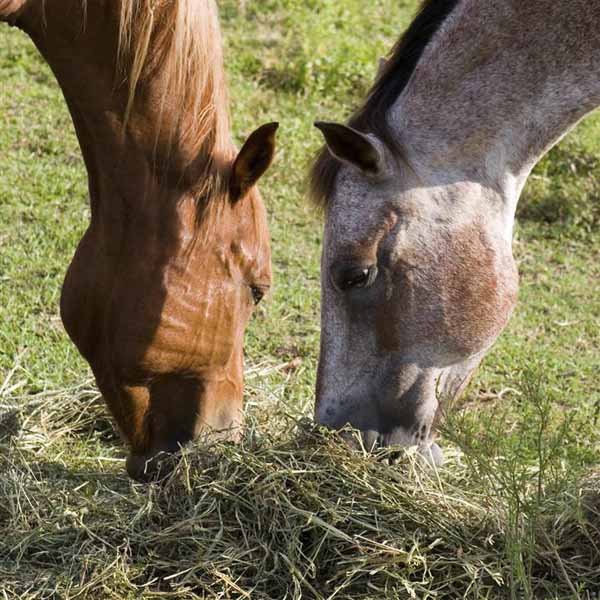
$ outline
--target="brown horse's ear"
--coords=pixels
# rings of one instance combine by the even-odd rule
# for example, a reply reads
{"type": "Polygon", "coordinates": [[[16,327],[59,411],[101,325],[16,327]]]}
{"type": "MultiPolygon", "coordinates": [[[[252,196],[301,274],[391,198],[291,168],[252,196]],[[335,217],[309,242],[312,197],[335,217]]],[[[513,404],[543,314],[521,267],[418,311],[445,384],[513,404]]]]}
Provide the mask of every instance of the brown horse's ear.
{"type": "Polygon", "coordinates": [[[235,202],[244,197],[250,188],[254,186],[272,163],[275,151],[275,134],[280,124],[273,122],[261,126],[250,135],[234,161],[230,183],[230,199],[235,202]]]}
{"type": "Polygon", "coordinates": [[[315,126],[323,133],[328,148],[331,154],[340,161],[350,164],[369,176],[377,176],[383,173],[385,164],[384,157],[380,149],[364,134],[346,125],[326,122],[316,122],[315,126]]]}

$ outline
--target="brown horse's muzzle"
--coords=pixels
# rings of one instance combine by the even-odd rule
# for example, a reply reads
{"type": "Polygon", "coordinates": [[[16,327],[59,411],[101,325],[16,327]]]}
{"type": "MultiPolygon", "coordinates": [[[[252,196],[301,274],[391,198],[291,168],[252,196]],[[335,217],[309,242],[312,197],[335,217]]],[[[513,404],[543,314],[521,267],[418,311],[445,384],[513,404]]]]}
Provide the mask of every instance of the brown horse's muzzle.
{"type": "Polygon", "coordinates": [[[160,452],[141,454],[130,453],[126,461],[126,469],[129,476],[136,481],[144,483],[161,480],[169,475],[173,470],[175,461],[174,460],[175,455],[173,452],[161,451],[160,452]]]}
{"type": "Polygon", "coordinates": [[[236,359],[221,376],[204,380],[187,374],[172,374],[157,376],[148,385],[131,387],[124,386],[110,397],[105,393],[106,400],[111,407],[130,449],[126,467],[131,478],[141,481],[161,479],[169,473],[174,463],[171,459],[189,442],[199,437],[207,441],[219,439],[238,439],[240,432],[243,404],[243,376],[241,359],[236,359]]]}

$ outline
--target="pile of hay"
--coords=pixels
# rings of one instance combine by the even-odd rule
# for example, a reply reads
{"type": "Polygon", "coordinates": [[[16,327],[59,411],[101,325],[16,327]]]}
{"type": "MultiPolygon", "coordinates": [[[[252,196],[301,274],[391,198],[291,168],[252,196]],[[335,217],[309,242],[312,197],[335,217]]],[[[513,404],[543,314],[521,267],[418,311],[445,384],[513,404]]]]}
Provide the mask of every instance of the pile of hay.
{"type": "Polygon", "coordinates": [[[588,598],[600,591],[600,478],[590,478],[578,487],[540,490],[533,477],[530,489],[522,489],[520,510],[486,475],[487,468],[502,468],[501,457],[488,457],[480,464],[450,449],[445,468],[433,470],[409,450],[397,466],[389,467],[378,457],[349,451],[337,435],[318,430],[308,423],[281,415],[276,434],[252,423],[243,444],[187,449],[167,481],[146,486],[129,482],[123,470],[122,452],[100,399],[91,387],[83,386],[68,393],[43,394],[5,403],[0,424],[0,588],[6,598],[216,598],[503,598],[507,597],[588,598]]]}

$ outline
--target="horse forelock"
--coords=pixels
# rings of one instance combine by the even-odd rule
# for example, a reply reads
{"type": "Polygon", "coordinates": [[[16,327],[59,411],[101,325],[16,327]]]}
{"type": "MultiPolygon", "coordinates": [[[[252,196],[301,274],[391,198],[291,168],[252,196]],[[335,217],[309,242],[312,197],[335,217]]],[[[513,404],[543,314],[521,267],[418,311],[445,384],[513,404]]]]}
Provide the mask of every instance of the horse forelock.
{"type": "MultiPolygon", "coordinates": [[[[348,125],[361,132],[374,134],[385,143],[394,154],[401,154],[401,150],[387,119],[387,114],[408,83],[425,49],[444,22],[461,0],[424,0],[417,14],[409,27],[396,43],[371,89],[365,102],[348,121],[348,125]]],[[[339,170],[342,163],[331,155],[327,146],[323,146],[318,152],[309,177],[310,197],[318,207],[326,207],[333,192],[339,170]]]]}

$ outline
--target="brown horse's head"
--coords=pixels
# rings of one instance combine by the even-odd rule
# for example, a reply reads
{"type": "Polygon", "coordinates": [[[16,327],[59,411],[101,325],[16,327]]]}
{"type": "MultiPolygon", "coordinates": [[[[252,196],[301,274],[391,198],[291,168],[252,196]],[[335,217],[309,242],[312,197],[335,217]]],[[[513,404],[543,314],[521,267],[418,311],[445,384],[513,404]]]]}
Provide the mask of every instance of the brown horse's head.
{"type": "Polygon", "coordinates": [[[265,125],[252,134],[238,154],[231,143],[218,21],[214,0],[181,0],[174,2],[55,0],[0,0],[0,17],[19,26],[30,35],[55,73],[71,112],[88,171],[92,219],[68,271],[60,304],[65,328],[87,361],[131,451],[126,467],[134,478],[144,478],[152,457],[162,451],[171,452],[204,431],[231,438],[238,436],[242,410],[244,329],[253,310],[271,284],[270,250],[265,211],[255,184],[272,162],[276,124],[265,125]]]}

